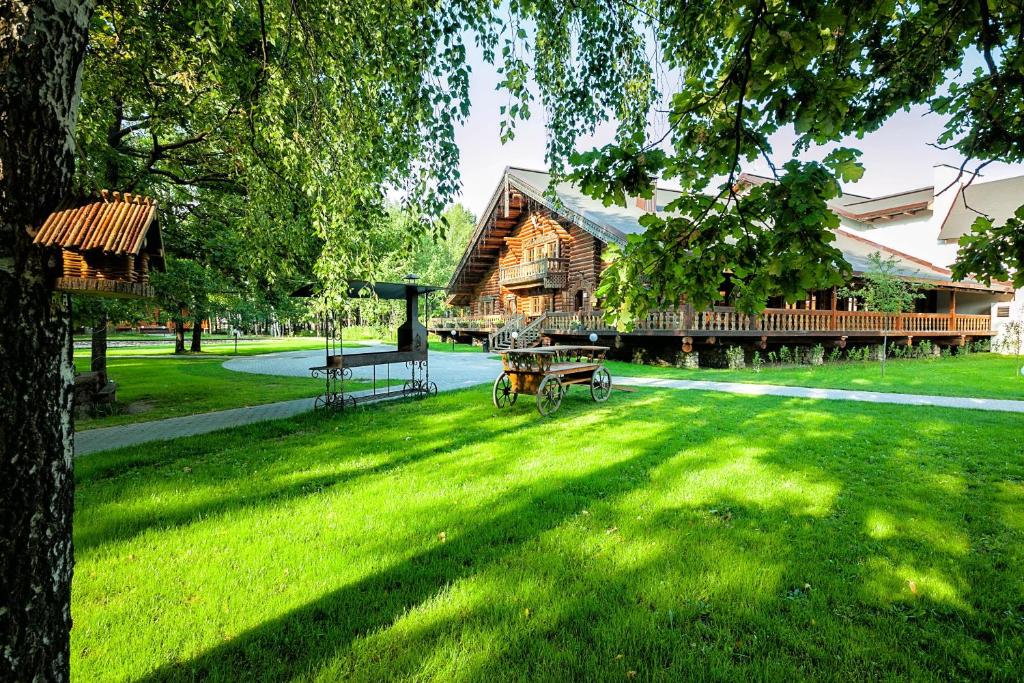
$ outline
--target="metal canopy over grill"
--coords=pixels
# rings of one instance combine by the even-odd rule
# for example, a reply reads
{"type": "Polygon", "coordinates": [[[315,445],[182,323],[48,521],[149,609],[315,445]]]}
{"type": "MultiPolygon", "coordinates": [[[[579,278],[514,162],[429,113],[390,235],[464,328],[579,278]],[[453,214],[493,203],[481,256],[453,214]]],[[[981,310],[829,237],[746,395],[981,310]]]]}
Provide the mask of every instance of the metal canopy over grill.
{"type": "MultiPolygon", "coordinates": [[[[373,283],[362,280],[347,281],[347,292],[350,299],[405,300],[405,321],[397,328],[397,349],[390,351],[345,354],[343,350],[343,318],[337,311],[327,311],[322,318],[322,328],[325,339],[325,365],[310,367],[313,378],[323,378],[325,382],[324,393],[316,399],[316,408],[342,409],[354,406],[361,401],[400,396],[424,397],[437,394],[437,385],[429,379],[427,330],[419,319],[420,298],[427,299],[432,292],[441,291],[443,287],[415,284],[415,276],[409,276],[406,283],[378,282],[373,283]],[[372,367],[372,392],[358,396],[345,392],[345,380],[352,380],[352,369],[359,367],[372,367]],[[392,364],[404,364],[410,377],[399,390],[391,387],[391,368],[392,364]],[[384,379],[386,383],[382,391],[377,390],[378,379],[384,379]]],[[[315,285],[306,285],[295,292],[292,296],[314,296],[318,289],[315,285]]]]}

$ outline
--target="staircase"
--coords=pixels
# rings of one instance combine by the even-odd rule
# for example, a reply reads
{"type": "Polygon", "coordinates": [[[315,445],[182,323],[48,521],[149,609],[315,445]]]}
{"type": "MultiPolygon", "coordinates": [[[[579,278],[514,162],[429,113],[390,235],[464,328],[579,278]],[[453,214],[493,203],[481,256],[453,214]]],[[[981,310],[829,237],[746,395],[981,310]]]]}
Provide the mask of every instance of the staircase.
{"type": "Polygon", "coordinates": [[[489,350],[497,352],[504,351],[515,348],[529,348],[539,345],[541,336],[541,328],[546,316],[541,314],[528,325],[524,325],[525,321],[522,316],[516,316],[512,318],[501,328],[489,336],[489,350]]]}

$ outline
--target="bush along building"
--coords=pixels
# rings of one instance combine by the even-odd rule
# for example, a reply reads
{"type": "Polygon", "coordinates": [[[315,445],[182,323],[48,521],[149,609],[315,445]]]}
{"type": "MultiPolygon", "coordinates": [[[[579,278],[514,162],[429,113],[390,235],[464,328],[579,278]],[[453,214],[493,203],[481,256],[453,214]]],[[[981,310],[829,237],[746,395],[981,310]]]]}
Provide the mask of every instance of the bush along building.
{"type": "MultiPolygon", "coordinates": [[[[841,296],[842,287],[813,292],[802,302],[771,301],[759,316],[746,315],[731,306],[728,282],[718,305],[702,311],[685,304],[652,312],[629,332],[618,332],[606,325],[595,294],[603,267],[602,252],[608,244],[624,244],[629,235],[644,231],[638,219],[646,213],[662,211],[679,193],[658,187],[652,200],[638,199],[625,207],[608,207],[586,196],[572,183],[559,183],[553,188],[554,200],[547,196],[551,178],[544,172],[510,167],[505,170],[448,286],[448,301],[458,314],[430,320],[429,331],[457,340],[481,342],[496,350],[548,343],[579,343],[595,333],[621,357],[644,356],[670,358],[695,352],[713,364],[725,364],[727,347],[738,346],[764,353],[783,346],[833,349],[878,344],[887,328],[889,339],[902,347],[927,341],[930,348],[959,347],[986,341],[996,334],[995,316],[1014,305],[1011,285],[997,282],[986,285],[975,280],[953,281],[950,270],[920,255],[932,253],[952,262],[956,250],[940,240],[941,228],[922,227],[936,212],[930,188],[874,199],[846,193],[831,206],[842,219],[834,244],[853,267],[854,284],[870,267],[869,257],[876,252],[894,263],[897,276],[922,284],[923,295],[917,302],[915,311],[887,317],[879,313],[862,310],[856,298],[841,296]],[[922,225],[909,240],[898,230],[885,229],[899,223],[922,225]],[[915,241],[928,242],[934,249],[909,250],[915,241]]],[[[741,182],[755,185],[770,180],[745,173],[741,182]]]]}

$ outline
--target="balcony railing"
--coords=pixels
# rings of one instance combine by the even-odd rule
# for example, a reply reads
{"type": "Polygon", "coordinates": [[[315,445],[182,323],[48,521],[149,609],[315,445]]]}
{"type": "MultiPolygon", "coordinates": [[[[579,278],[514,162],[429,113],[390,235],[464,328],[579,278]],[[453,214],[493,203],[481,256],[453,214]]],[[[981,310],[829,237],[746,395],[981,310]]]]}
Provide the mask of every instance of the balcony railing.
{"type": "Polygon", "coordinates": [[[504,325],[507,317],[503,315],[481,315],[479,316],[445,317],[432,317],[429,322],[429,328],[433,330],[444,331],[442,330],[492,331],[504,325]]]}
{"type": "Polygon", "coordinates": [[[548,288],[561,288],[567,285],[567,274],[568,260],[562,258],[546,257],[537,260],[500,268],[499,273],[500,284],[506,287],[541,285],[548,288]]]}
{"type": "MultiPolygon", "coordinates": [[[[714,332],[763,334],[814,333],[914,333],[953,334],[991,331],[991,318],[987,315],[920,313],[909,313],[890,315],[872,312],[789,309],[765,309],[758,317],[740,312],[731,307],[717,307],[704,311],[695,311],[686,306],[678,309],[653,311],[644,319],[634,324],[633,333],[649,332],[710,333],[714,332]]],[[[591,313],[548,313],[545,329],[550,332],[579,330],[598,331],[612,331],[599,310],[591,313]]]]}
{"type": "MultiPolygon", "coordinates": [[[[873,312],[790,309],[765,309],[758,317],[744,314],[731,307],[717,307],[704,311],[695,311],[687,306],[676,309],[654,311],[633,326],[633,333],[703,334],[725,333],[739,336],[752,335],[784,336],[791,333],[851,334],[858,335],[887,333],[910,335],[943,335],[956,336],[975,333],[991,333],[991,317],[987,315],[928,313],[906,313],[898,315],[887,315],[873,312]]],[[[614,332],[599,310],[589,313],[547,312],[542,328],[543,333],[587,331],[614,332]]],[[[509,316],[487,315],[453,318],[432,318],[429,326],[431,330],[495,331],[508,322],[509,316]]]]}

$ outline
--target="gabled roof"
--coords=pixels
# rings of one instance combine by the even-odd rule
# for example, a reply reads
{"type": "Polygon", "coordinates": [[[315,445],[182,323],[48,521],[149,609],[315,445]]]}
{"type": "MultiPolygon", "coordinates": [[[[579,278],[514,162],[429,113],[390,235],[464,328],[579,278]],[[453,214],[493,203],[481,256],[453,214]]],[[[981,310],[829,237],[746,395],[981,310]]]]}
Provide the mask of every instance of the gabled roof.
{"type": "MultiPolygon", "coordinates": [[[[137,255],[142,247],[150,228],[157,219],[157,203],[145,196],[103,191],[100,198],[65,200],[46,220],[34,238],[34,243],[48,247],[59,247],[78,251],[97,250],[112,254],[137,255]]],[[[162,255],[162,246],[156,236],[156,244],[149,246],[162,255]]]]}
{"type": "MultiPolygon", "coordinates": [[[[575,185],[569,182],[560,182],[553,188],[558,201],[553,203],[544,196],[550,184],[550,175],[545,172],[513,167],[508,167],[505,172],[510,185],[521,190],[535,201],[542,203],[565,218],[572,220],[603,241],[624,244],[628,235],[641,233],[645,230],[638,221],[647,212],[634,204],[626,206],[604,206],[602,202],[586,195],[575,185]]],[[[655,194],[656,211],[664,211],[666,205],[680,196],[681,192],[658,187],[655,194]]]]}
{"type": "Polygon", "coordinates": [[[1001,224],[1014,215],[1017,208],[1024,204],[1024,175],[1010,178],[985,182],[975,181],[959,190],[947,216],[943,222],[940,230],[939,239],[946,241],[956,241],[963,235],[969,232],[976,218],[982,215],[988,216],[997,224],[1001,224]]]}

